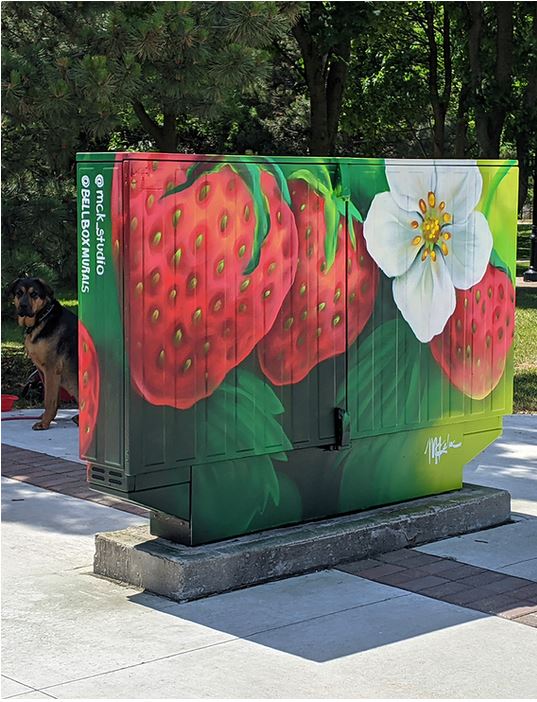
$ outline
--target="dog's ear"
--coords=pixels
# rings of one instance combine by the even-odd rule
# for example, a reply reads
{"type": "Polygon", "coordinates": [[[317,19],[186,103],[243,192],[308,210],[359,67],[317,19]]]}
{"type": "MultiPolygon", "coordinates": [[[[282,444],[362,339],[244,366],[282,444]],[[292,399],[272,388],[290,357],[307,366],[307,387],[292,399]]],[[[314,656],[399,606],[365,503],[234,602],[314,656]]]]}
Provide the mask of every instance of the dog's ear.
{"type": "Polygon", "coordinates": [[[47,284],[43,279],[39,278],[37,279],[42,287],[43,291],[43,297],[47,297],[51,299],[55,298],[54,297],[54,292],[50,285],[47,284]]]}
{"type": "Polygon", "coordinates": [[[22,278],[19,277],[10,284],[7,291],[9,296],[14,297],[16,289],[22,279],[22,278]]]}

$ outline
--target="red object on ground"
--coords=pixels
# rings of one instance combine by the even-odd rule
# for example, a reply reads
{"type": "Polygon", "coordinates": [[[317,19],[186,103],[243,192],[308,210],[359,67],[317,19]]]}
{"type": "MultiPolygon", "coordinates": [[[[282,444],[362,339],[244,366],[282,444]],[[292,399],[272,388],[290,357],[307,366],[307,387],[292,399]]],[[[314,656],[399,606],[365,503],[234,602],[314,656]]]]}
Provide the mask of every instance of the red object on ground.
{"type": "Polygon", "coordinates": [[[14,395],[2,394],[1,399],[1,411],[9,411],[13,409],[14,402],[20,398],[14,395]]]}

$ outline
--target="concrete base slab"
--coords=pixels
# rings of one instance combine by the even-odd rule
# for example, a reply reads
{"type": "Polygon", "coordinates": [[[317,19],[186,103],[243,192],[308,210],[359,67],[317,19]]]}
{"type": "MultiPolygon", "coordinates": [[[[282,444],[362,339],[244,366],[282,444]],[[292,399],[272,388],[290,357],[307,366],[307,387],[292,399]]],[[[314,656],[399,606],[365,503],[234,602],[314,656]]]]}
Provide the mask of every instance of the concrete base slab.
{"type": "Polygon", "coordinates": [[[180,601],[186,601],[290,576],[331,567],[377,554],[417,545],[506,523],[510,516],[510,495],[506,491],[466,484],[460,491],[425,498],[347,516],[258,533],[222,542],[196,547],[183,546],[152,536],[147,525],[96,535],[94,573],[116,580],[180,601]]]}

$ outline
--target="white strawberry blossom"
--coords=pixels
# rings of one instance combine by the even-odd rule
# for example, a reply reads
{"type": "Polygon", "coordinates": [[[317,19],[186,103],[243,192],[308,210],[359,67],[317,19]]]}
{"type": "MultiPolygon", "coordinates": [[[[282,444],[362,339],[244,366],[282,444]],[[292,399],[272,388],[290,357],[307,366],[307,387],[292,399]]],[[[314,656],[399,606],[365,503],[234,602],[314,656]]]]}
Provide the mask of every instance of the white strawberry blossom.
{"type": "Polygon", "coordinates": [[[493,243],[488,223],[483,214],[475,210],[482,192],[482,177],[475,162],[453,163],[426,161],[406,163],[386,159],[386,176],[391,191],[376,194],[364,223],[364,235],[369,253],[384,273],[393,280],[394,301],[420,342],[428,342],[443,330],[455,307],[455,289],[467,289],[479,282],[485,274],[493,243]]]}

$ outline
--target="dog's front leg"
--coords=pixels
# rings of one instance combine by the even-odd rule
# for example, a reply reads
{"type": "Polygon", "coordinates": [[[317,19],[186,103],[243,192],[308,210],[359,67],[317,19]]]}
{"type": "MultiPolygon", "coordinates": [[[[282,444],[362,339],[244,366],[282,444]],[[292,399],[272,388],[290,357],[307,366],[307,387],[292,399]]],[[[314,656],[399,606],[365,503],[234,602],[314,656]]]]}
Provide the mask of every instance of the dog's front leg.
{"type": "Polygon", "coordinates": [[[55,417],[57,412],[61,377],[55,368],[43,368],[45,391],[45,411],[40,420],[31,427],[35,430],[45,430],[49,428],[50,424],[55,417]]]}

